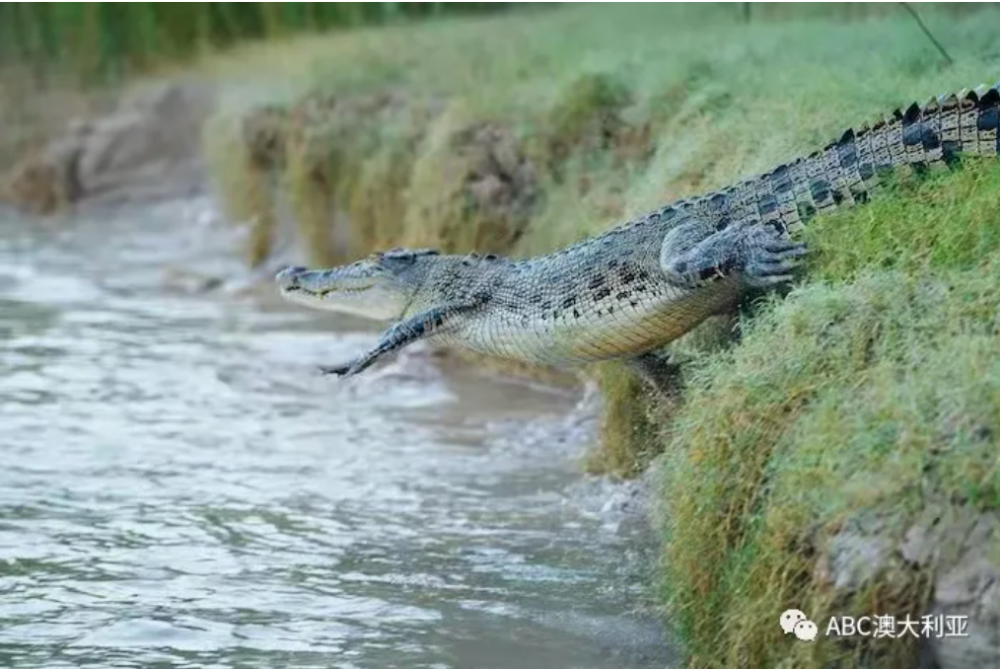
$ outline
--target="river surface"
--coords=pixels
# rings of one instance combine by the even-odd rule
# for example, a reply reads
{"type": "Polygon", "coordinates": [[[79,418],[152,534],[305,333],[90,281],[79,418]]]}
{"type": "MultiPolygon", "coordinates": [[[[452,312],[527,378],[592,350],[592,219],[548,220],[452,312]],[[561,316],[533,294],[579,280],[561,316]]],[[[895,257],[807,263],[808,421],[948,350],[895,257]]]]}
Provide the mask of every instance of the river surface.
{"type": "Polygon", "coordinates": [[[350,382],[320,376],[315,366],[352,357],[372,343],[375,331],[344,319],[283,304],[266,290],[244,293],[227,284],[212,293],[192,291],[177,266],[223,276],[239,276],[233,232],[214,223],[208,203],[193,201],[111,210],[63,220],[24,220],[0,209],[0,667],[344,667],[595,668],[664,667],[669,659],[656,617],[648,613],[646,534],[640,524],[611,509],[620,489],[581,477],[579,458],[594,436],[592,410],[581,407],[581,392],[493,378],[465,365],[443,364],[418,348],[350,382]]]}

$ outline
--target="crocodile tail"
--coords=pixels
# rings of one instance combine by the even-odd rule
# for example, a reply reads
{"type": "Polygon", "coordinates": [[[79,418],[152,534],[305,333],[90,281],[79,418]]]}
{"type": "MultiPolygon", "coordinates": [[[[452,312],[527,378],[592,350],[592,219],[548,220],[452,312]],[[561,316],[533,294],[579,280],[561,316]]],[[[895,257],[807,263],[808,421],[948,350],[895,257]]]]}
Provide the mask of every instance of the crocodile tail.
{"type": "Polygon", "coordinates": [[[875,123],[848,130],[837,140],[808,156],[780,166],[769,173],[736,185],[714,196],[715,208],[724,202],[729,220],[756,220],[783,229],[794,229],[815,215],[869,200],[889,170],[910,169],[917,172],[954,166],[962,154],[998,155],[998,123],[1000,119],[1000,84],[941,96],[922,105],[915,104],[878,119],[875,123]]]}

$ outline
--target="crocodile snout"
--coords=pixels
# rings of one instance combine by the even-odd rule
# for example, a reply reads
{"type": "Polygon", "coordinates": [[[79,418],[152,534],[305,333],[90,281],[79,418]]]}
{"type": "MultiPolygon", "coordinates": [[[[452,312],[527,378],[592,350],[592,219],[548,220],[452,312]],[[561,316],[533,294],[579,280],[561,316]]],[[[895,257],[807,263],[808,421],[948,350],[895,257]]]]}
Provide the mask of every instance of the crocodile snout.
{"type": "Polygon", "coordinates": [[[298,266],[289,266],[279,271],[275,276],[275,282],[284,287],[293,287],[298,285],[299,276],[308,271],[306,267],[298,266]]]}

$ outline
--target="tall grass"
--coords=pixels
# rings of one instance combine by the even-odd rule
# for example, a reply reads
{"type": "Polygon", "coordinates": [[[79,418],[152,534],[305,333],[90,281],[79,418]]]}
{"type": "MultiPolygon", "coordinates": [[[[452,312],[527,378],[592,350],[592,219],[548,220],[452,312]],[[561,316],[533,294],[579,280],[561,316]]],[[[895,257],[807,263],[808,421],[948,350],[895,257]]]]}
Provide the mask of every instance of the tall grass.
{"type": "Polygon", "coordinates": [[[292,34],[391,23],[440,15],[494,10],[506,3],[283,3],[252,2],[248,3],[211,2],[205,3],[4,3],[0,4],[0,66],[27,65],[32,69],[37,80],[43,83],[56,74],[69,74],[81,83],[110,81],[166,63],[182,61],[193,56],[248,40],[271,39],[292,34]]]}

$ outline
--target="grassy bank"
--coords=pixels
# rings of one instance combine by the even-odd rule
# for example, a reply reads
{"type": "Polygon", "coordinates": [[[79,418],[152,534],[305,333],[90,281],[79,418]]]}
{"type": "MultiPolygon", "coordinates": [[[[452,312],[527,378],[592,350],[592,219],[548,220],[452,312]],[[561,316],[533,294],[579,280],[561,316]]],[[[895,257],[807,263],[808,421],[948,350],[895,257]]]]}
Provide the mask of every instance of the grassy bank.
{"type": "MultiPolygon", "coordinates": [[[[252,225],[249,263],[266,260],[280,219],[291,219],[310,262],[324,265],[397,244],[522,254],[550,251],[666,201],[719,187],[821,146],[841,131],[914,100],[997,79],[996,10],[967,13],[922,12],[955,61],[947,67],[907,13],[879,8],[876,16],[832,8],[760,8],[747,24],[739,7],[596,6],[567,8],[308,39],[239,51],[205,64],[221,80],[238,83],[206,130],[205,144],[220,195],[233,219],[252,225]]],[[[664,596],[695,666],[914,666],[916,643],[799,643],[782,637],[777,614],[794,605],[821,619],[830,612],[921,615],[932,602],[939,563],[870,559],[870,571],[849,577],[830,547],[851,540],[895,547],[927,513],[995,515],[1000,504],[1000,382],[997,296],[1000,283],[1000,168],[990,162],[918,183],[905,181],[870,206],[818,220],[806,233],[816,252],[804,280],[790,295],[747,305],[737,320],[717,319],[670,347],[685,364],[686,395],[674,405],[662,406],[613,364],[599,369],[605,400],[604,442],[591,467],[631,476],[651,464],[660,475],[664,541],[664,596]]],[[[981,551],[1000,566],[1000,539],[995,536],[981,551]]],[[[962,552],[945,537],[941,554],[962,552]]]]}
{"type": "MultiPolygon", "coordinates": [[[[845,647],[829,641],[804,650],[787,642],[774,622],[787,607],[809,611],[815,621],[832,615],[889,614],[919,618],[927,608],[934,568],[887,560],[858,582],[837,585],[823,554],[843,528],[877,518],[875,536],[895,550],[929,509],[945,508],[995,515],[1000,506],[1000,465],[997,437],[1000,426],[1000,213],[1000,170],[991,164],[888,196],[865,210],[818,221],[808,235],[818,252],[811,279],[782,301],[774,300],[746,322],[741,344],[698,362],[683,409],[669,422],[662,461],[657,463],[663,486],[666,535],[664,569],[667,594],[700,666],[738,666],[749,657],[753,666],[774,666],[797,650],[796,666],[852,666],[859,658],[874,654],[886,666],[914,666],[915,639],[845,647]]],[[[1000,565],[1000,536],[975,549],[1000,565]]],[[[961,549],[943,544],[943,553],[961,549]]]]}

